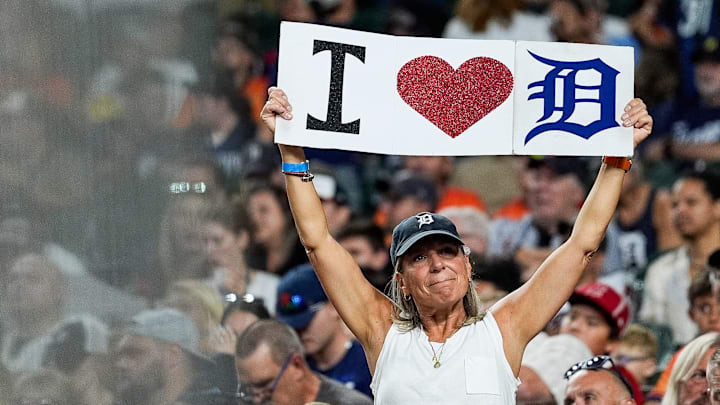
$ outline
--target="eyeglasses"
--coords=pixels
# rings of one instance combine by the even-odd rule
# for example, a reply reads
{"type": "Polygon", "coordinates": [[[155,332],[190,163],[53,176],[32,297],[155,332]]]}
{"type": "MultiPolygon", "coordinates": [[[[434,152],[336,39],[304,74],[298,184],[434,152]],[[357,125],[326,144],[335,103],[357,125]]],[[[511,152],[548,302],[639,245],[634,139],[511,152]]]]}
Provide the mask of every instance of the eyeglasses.
{"type": "Polygon", "coordinates": [[[239,392],[239,397],[242,402],[250,404],[257,400],[262,399],[262,400],[271,398],[279,383],[284,373],[288,367],[295,353],[291,353],[284,362],[280,370],[273,380],[267,383],[260,384],[259,386],[251,384],[247,386],[241,386],[239,392]]]}
{"type": "Polygon", "coordinates": [[[634,393],[632,387],[625,377],[621,374],[612,359],[608,356],[603,355],[601,356],[595,356],[587,360],[576,363],[565,372],[564,377],[568,381],[571,376],[582,370],[597,370],[604,369],[610,372],[619,379],[625,386],[633,399],[634,399],[634,393]]]}

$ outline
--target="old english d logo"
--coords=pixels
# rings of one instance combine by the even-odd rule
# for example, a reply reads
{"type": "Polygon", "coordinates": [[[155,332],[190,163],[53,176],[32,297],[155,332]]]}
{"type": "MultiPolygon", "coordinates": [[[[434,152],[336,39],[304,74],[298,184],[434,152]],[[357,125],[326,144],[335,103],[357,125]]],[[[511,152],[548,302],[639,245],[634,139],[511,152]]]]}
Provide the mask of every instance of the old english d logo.
{"type": "Polygon", "coordinates": [[[535,127],[525,136],[525,145],[533,138],[544,132],[554,130],[566,132],[588,139],[599,132],[606,129],[621,126],[615,121],[616,78],[619,72],[598,58],[590,60],[574,62],[559,61],[545,58],[528,51],[533,58],[543,63],[554,67],[542,80],[531,83],[528,88],[540,87],[539,91],[530,95],[527,100],[541,99],[544,103],[543,116],[535,122],[547,121],[556,110],[562,112],[561,116],[557,121],[542,124],[535,127]],[[576,103],[599,103],[600,113],[598,119],[586,125],[568,122],[575,110],[576,103]],[[600,74],[600,82],[596,85],[581,85],[576,83],[576,75],[583,70],[594,70],[600,74]],[[598,98],[576,98],[576,90],[597,90],[598,98]],[[560,98],[556,96],[556,84],[559,80],[563,92],[560,98]],[[556,107],[556,99],[561,99],[560,105],[556,107]]]}

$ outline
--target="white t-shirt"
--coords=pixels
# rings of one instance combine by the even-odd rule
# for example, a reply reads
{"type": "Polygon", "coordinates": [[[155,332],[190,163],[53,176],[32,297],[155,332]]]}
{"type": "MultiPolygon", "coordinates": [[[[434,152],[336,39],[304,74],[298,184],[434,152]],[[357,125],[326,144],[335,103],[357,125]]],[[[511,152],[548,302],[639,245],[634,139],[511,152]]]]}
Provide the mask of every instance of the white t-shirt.
{"type": "Polygon", "coordinates": [[[386,337],[377,362],[371,385],[376,405],[454,404],[512,405],[516,403],[515,396],[520,381],[514,375],[504,354],[502,337],[494,317],[488,312],[482,321],[463,327],[447,340],[444,347],[437,343],[433,344],[437,353],[442,350],[440,357],[441,367],[433,368],[433,353],[426,333],[420,327],[407,332],[401,332],[395,324],[391,327],[386,337]]]}

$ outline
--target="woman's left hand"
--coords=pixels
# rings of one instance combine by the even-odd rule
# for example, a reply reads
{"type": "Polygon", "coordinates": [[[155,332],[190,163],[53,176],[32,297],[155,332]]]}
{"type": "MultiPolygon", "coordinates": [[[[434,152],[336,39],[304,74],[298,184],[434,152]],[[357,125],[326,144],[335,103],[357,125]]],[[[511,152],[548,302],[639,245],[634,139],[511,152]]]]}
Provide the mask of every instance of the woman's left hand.
{"type": "Polygon", "coordinates": [[[624,113],[621,117],[623,121],[623,126],[628,127],[633,127],[633,133],[634,149],[649,136],[652,131],[653,121],[647,110],[645,103],[640,98],[636,98],[632,100],[625,106],[624,113]]]}

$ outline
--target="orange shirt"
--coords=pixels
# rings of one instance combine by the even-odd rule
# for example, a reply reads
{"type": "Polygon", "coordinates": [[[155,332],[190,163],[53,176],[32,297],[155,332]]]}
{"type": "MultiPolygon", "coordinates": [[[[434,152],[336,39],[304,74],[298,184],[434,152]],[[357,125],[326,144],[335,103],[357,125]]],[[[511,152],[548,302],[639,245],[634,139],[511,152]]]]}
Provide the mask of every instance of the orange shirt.
{"type": "Polygon", "coordinates": [[[481,197],[471,190],[455,186],[447,186],[437,206],[436,211],[439,211],[445,208],[452,207],[458,207],[467,206],[475,208],[483,212],[488,211],[485,204],[481,197]]]}
{"type": "Polygon", "coordinates": [[[525,216],[529,211],[529,209],[521,196],[517,198],[512,200],[500,207],[498,211],[494,214],[494,218],[501,218],[513,220],[518,220],[525,216]]]}

